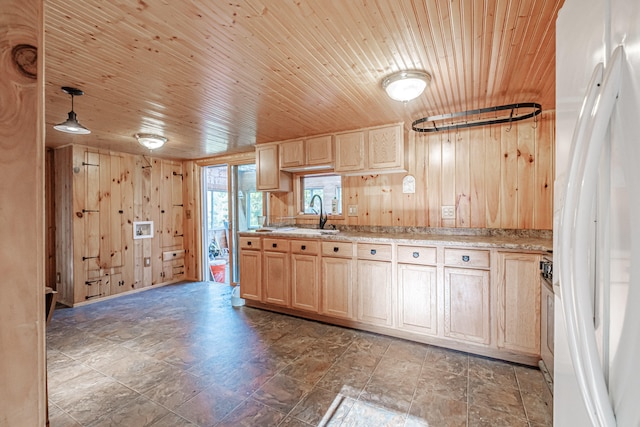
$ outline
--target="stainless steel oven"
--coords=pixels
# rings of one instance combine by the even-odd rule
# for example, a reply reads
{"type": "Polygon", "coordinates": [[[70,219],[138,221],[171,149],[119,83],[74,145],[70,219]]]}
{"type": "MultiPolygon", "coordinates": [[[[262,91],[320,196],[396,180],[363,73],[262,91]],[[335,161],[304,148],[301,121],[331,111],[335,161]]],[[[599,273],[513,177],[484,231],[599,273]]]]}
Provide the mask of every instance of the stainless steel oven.
{"type": "Polygon", "coordinates": [[[552,384],[554,371],[554,301],[553,278],[553,260],[552,253],[548,253],[542,259],[540,263],[541,289],[541,358],[540,367],[550,385],[552,392],[553,390],[552,384]]]}

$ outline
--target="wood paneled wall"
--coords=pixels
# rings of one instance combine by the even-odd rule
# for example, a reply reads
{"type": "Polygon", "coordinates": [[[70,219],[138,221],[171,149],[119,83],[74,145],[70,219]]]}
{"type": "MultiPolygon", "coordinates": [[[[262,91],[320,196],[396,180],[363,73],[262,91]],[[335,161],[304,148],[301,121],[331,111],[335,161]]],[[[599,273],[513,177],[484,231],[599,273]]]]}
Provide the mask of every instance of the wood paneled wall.
{"type": "Polygon", "coordinates": [[[0,426],[44,426],[46,422],[46,371],[44,302],[45,298],[45,221],[44,176],[45,170],[44,149],[44,111],[43,10],[43,2],[32,0],[0,0],[0,142],[0,168],[3,174],[0,184],[0,265],[3,271],[0,286],[0,384],[0,426]]]}
{"type": "MultiPolygon", "coordinates": [[[[377,226],[397,226],[522,229],[552,229],[553,202],[554,138],[555,112],[543,112],[536,121],[527,120],[516,123],[463,129],[456,131],[429,133],[409,132],[407,145],[408,153],[408,173],[416,178],[416,193],[402,194],[404,173],[343,177],[343,212],[347,212],[347,205],[357,205],[358,216],[332,220],[334,224],[377,226]],[[456,220],[442,219],[441,206],[455,206],[456,220]]],[[[272,217],[295,215],[293,193],[271,193],[269,200],[272,217]]],[[[297,220],[300,223],[315,221],[297,220]]]]}

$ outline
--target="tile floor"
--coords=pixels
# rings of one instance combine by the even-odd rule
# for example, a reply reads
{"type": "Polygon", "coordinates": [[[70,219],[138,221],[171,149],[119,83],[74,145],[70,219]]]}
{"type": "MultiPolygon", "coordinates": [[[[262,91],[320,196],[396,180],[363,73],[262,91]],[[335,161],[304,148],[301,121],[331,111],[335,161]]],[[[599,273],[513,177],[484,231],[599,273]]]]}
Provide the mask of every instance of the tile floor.
{"type": "Polygon", "coordinates": [[[539,370],[430,346],[305,320],[246,307],[234,308],[230,306],[230,287],[210,282],[198,282],[168,286],[81,307],[57,309],[47,331],[49,406],[51,427],[82,426],[170,427],[199,426],[547,426],[552,424],[552,397],[539,370]]]}

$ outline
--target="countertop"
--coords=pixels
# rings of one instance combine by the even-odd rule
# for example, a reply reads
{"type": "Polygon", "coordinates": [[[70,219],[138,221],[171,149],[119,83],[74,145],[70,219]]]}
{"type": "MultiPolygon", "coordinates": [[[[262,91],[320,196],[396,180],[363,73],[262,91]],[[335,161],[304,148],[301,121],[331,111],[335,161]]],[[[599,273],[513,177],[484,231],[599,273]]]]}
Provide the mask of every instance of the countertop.
{"type": "Polygon", "coordinates": [[[466,229],[441,229],[403,230],[398,227],[392,227],[386,228],[380,227],[373,230],[341,230],[335,234],[308,234],[303,230],[298,233],[290,230],[285,233],[274,231],[254,231],[240,232],[239,236],[250,237],[295,238],[318,239],[324,241],[345,241],[356,242],[363,241],[377,243],[392,243],[416,245],[434,245],[467,246],[477,248],[498,248],[516,250],[550,252],[553,246],[551,231],[541,230],[466,229]]]}

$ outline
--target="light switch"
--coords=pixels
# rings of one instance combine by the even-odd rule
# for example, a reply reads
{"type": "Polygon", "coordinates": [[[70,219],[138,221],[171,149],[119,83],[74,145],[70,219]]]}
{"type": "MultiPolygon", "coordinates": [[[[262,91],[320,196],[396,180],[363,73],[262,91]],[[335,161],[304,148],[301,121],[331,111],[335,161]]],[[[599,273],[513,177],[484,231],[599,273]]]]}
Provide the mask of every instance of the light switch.
{"type": "Polygon", "coordinates": [[[144,260],[144,265],[145,267],[149,267],[151,265],[150,258],[151,257],[145,257],[144,260]]]}

